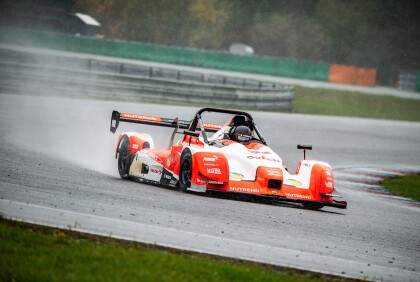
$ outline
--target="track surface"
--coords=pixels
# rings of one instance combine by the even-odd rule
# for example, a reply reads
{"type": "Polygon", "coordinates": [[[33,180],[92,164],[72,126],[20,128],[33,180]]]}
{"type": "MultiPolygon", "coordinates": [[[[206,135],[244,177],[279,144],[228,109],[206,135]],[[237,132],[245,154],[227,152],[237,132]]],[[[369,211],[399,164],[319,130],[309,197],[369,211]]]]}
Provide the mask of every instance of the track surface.
{"type": "MultiPolygon", "coordinates": [[[[304,210],[297,205],[273,205],[202,196],[120,180],[117,176],[115,161],[112,157],[117,136],[109,132],[110,113],[114,110],[189,119],[197,109],[193,108],[112,102],[11,95],[2,94],[0,98],[0,212],[8,217],[91,232],[192,250],[353,277],[393,281],[420,281],[420,209],[384,200],[376,195],[344,187],[338,189],[350,204],[347,210],[325,208],[321,211],[304,210]]],[[[298,143],[313,145],[315,151],[309,152],[309,158],[329,161],[335,169],[373,165],[377,167],[407,167],[419,169],[420,151],[420,123],[266,113],[253,113],[260,130],[271,147],[282,157],[284,162],[292,171],[302,156],[295,148],[298,143]]],[[[171,131],[146,126],[122,125],[118,132],[128,130],[145,132],[161,138],[154,138],[157,145],[166,146],[171,131]]]]}

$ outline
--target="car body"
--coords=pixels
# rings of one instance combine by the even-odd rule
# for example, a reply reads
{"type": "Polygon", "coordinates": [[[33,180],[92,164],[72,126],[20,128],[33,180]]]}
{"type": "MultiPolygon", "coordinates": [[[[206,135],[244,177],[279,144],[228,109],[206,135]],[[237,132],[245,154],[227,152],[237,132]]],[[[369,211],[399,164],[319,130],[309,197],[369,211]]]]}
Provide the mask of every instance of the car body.
{"type": "MultiPolygon", "coordinates": [[[[125,179],[136,179],[146,183],[175,187],[183,191],[191,191],[202,193],[209,191],[249,194],[281,201],[296,202],[301,203],[305,208],[317,209],[327,206],[339,208],[347,208],[347,202],[335,200],[339,197],[334,188],[334,179],[331,166],[327,162],[303,159],[299,163],[295,173],[290,173],[283,164],[281,158],[267,145],[250,114],[242,111],[208,108],[203,108],[197,112],[191,121],[136,114],[113,112],[111,120],[111,132],[115,133],[120,122],[127,122],[174,128],[168,148],[155,148],[153,138],[149,134],[132,132],[126,132],[119,134],[115,154],[118,161],[118,168],[120,176],[125,179]],[[231,116],[225,124],[203,122],[202,117],[204,113],[226,114],[231,116]],[[232,134],[245,127],[249,128],[249,134],[232,134]],[[175,143],[175,135],[180,133],[184,136],[175,143]]],[[[312,146],[298,145],[298,149],[311,150],[312,146]]]]}

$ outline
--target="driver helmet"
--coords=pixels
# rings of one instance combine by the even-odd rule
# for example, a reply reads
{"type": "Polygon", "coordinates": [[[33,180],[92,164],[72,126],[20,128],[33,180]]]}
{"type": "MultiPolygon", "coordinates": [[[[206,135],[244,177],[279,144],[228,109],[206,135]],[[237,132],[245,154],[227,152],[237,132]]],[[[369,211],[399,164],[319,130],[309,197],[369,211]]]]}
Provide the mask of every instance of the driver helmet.
{"type": "Polygon", "coordinates": [[[250,128],[246,126],[242,125],[235,127],[233,134],[235,140],[239,142],[247,142],[252,140],[252,137],[250,128]]]}

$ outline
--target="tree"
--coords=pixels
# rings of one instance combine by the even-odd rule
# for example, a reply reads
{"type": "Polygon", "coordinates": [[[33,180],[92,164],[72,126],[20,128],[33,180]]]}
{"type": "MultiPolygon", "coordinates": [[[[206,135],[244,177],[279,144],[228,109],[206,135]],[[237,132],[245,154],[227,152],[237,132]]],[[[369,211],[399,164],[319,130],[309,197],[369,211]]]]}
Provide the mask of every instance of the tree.
{"type": "Polygon", "coordinates": [[[182,0],[178,1],[168,0],[86,0],[77,2],[74,10],[94,16],[102,25],[102,31],[105,37],[134,41],[198,48],[226,50],[231,43],[242,43],[252,46],[258,55],[278,56],[300,60],[308,60],[375,68],[379,70],[379,82],[385,84],[393,84],[399,70],[420,70],[420,1],[416,0],[350,0],[182,0]]]}
{"type": "Polygon", "coordinates": [[[222,48],[224,36],[224,30],[230,15],[230,7],[229,3],[225,1],[209,0],[193,0],[190,5],[189,9],[192,26],[189,41],[190,46],[194,47],[212,49],[218,49],[222,48]]]}
{"type": "Polygon", "coordinates": [[[321,58],[324,51],[323,36],[318,25],[311,20],[300,15],[286,14],[287,15],[275,14],[253,27],[251,34],[250,43],[254,48],[257,54],[276,56],[295,59],[318,60],[321,58]]]}

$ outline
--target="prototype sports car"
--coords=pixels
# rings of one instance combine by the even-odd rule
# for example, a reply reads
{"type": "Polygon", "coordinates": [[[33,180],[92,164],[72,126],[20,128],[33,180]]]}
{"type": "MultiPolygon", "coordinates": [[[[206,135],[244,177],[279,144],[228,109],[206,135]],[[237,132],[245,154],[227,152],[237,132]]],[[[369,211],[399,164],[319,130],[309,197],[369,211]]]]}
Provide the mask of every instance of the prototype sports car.
{"type": "Polygon", "coordinates": [[[191,121],[158,117],[139,114],[121,113],[113,110],[110,131],[115,133],[120,122],[126,122],[174,128],[168,148],[155,148],[153,139],[149,134],[130,132],[121,133],[118,138],[115,154],[118,164],[118,170],[122,179],[136,179],[145,183],[176,187],[183,191],[192,191],[202,193],[213,191],[256,195],[282,201],[297,202],[310,209],[318,209],[327,206],[346,209],[348,202],[335,200],[339,197],[334,188],[334,181],[332,169],[328,163],[305,159],[305,152],[313,147],[309,145],[298,145],[297,148],[304,150],[304,159],[300,161],[294,174],[290,173],[282,163],[282,159],[271,149],[267,145],[249,113],[240,111],[210,108],[203,108],[197,112],[191,121]],[[203,122],[202,116],[210,113],[229,117],[224,124],[203,122]],[[175,134],[183,134],[182,138],[175,142],[175,134]]]}

